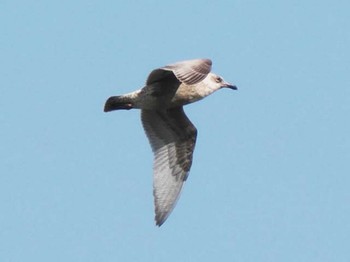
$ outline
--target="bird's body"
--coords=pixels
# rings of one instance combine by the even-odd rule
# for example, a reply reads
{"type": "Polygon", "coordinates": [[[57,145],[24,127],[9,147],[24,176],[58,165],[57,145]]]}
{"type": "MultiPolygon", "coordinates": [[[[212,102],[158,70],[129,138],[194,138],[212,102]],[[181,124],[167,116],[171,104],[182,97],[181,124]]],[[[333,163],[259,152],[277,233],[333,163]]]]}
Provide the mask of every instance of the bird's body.
{"type": "Polygon", "coordinates": [[[174,207],[178,198],[184,182],[188,175],[192,162],[192,158],[197,134],[197,130],[184,113],[183,108],[184,105],[195,102],[209,95],[222,87],[228,87],[232,89],[236,89],[236,87],[226,82],[220,77],[210,72],[212,62],[208,59],[198,59],[180,62],[157,69],[153,70],[147,79],[145,87],[141,89],[125,95],[110,97],[106,102],[104,112],[121,109],[141,109],[141,117],[142,123],[154,153],[154,190],[156,223],[159,227],[167,218],[174,207]]]}

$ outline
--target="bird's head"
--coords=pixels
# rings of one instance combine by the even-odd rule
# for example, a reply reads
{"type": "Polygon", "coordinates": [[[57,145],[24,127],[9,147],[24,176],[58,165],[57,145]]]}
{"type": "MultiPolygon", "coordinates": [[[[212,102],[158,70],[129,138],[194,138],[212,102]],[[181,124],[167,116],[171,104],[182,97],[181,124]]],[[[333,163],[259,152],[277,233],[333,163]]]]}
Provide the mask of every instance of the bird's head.
{"type": "Polygon", "coordinates": [[[208,86],[210,88],[214,91],[223,88],[229,88],[233,90],[237,90],[237,87],[234,85],[227,82],[220,76],[213,73],[209,73],[207,77],[204,80],[208,86]]]}

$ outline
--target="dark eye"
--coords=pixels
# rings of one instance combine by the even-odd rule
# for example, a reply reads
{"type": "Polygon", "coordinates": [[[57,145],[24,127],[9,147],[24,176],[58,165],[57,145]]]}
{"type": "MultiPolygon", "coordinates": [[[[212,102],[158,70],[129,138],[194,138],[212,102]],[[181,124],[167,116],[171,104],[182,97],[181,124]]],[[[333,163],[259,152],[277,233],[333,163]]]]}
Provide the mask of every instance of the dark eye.
{"type": "Polygon", "coordinates": [[[216,76],[215,81],[218,83],[222,82],[222,78],[218,76],[216,76]]]}

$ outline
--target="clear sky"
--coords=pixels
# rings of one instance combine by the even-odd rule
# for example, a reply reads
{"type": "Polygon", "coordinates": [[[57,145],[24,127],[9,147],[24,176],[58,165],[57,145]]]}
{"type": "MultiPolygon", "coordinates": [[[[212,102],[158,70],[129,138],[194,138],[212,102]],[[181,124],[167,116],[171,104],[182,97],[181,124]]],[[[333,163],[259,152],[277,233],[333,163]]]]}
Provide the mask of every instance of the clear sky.
{"type": "Polygon", "coordinates": [[[42,1],[1,0],[0,5],[0,219],[0,262],[43,261],[85,261],[285,261],[327,261],[350,262],[350,30],[349,1],[169,1],[42,1]],[[142,129],[138,110],[103,113],[103,105],[108,96],[126,93],[142,87],[149,72],[153,69],[176,61],[201,57],[213,59],[213,70],[238,87],[238,91],[222,90],[200,102],[187,106],[184,110],[198,129],[198,138],[191,172],[177,207],[162,227],[155,227],[152,191],[152,152],[142,129]]]}

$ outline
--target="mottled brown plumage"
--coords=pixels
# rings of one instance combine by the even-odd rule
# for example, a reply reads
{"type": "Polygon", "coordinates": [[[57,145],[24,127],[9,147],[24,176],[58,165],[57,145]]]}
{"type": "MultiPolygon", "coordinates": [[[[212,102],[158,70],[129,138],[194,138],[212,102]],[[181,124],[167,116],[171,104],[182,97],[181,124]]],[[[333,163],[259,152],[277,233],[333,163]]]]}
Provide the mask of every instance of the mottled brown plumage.
{"type": "Polygon", "coordinates": [[[155,205],[155,219],[158,226],[162,225],[173,209],[180,194],[184,182],[187,178],[192,164],[192,158],[196,140],[197,132],[196,128],[187,117],[183,109],[184,105],[197,101],[209,95],[219,89],[225,87],[236,89],[236,87],[224,81],[220,76],[210,73],[212,62],[208,59],[197,59],[175,63],[152,71],[148,77],[144,88],[125,95],[110,97],[106,102],[104,111],[108,112],[113,110],[138,108],[141,109],[141,118],[144,129],[149,140],[154,154],[154,171],[153,190],[155,205]]]}

